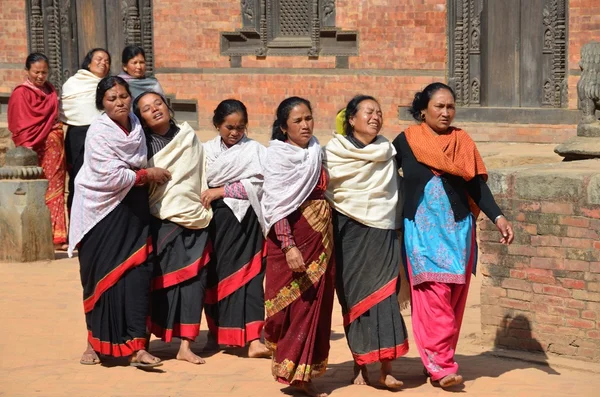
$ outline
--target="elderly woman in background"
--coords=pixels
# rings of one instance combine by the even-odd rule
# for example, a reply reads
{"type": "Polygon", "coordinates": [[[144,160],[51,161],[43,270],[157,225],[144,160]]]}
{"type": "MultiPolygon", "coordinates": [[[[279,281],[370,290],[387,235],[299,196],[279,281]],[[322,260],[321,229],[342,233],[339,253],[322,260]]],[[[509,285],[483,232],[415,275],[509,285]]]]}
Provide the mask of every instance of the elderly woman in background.
{"type": "Polygon", "coordinates": [[[146,61],[145,52],[142,47],[134,45],[127,45],[122,52],[122,62],[123,72],[118,75],[128,82],[133,99],[137,98],[141,93],[149,91],[156,92],[165,98],[164,92],[156,77],[146,76],[146,61]]]}
{"type": "Polygon", "coordinates": [[[198,337],[206,285],[206,267],[210,254],[208,227],[213,212],[202,205],[201,192],[207,189],[205,166],[205,152],[194,131],[187,123],[177,124],[173,118],[173,113],[161,95],[155,92],[146,92],[137,97],[133,104],[134,111],[145,129],[148,152],[148,165],[167,169],[173,178],[164,185],[150,183],[150,195],[151,231],[156,261],[152,283],[150,331],[164,341],[170,342],[174,336],[182,339],[176,358],[195,364],[204,364],[204,360],[192,352],[190,344],[198,337]]]}
{"type": "Polygon", "coordinates": [[[412,297],[412,322],[415,341],[427,374],[442,387],[449,387],[464,382],[454,358],[466,302],[471,273],[474,269],[477,252],[475,222],[481,210],[494,222],[502,236],[500,240],[501,244],[510,244],[514,237],[512,227],[496,203],[486,183],[487,173],[484,163],[473,141],[466,132],[451,125],[455,115],[455,94],[450,87],[442,83],[432,83],[415,95],[410,111],[419,124],[409,127],[392,142],[397,151],[396,155],[398,166],[402,167],[404,176],[404,243],[412,297]]]}
{"type": "Polygon", "coordinates": [[[103,48],[94,48],[88,52],[83,61],[80,69],[63,84],[60,102],[60,118],[62,122],[68,125],[65,140],[66,163],[69,176],[69,192],[67,200],[67,207],[71,209],[74,192],[74,182],[77,174],[83,165],[85,141],[88,129],[91,123],[101,114],[95,105],[96,89],[101,79],[107,76],[110,70],[111,62],[110,54],[103,48]]]}
{"type": "Polygon", "coordinates": [[[312,382],[313,378],[322,375],[326,370],[329,351],[335,272],[333,256],[333,233],[331,221],[331,208],[324,198],[328,180],[327,174],[322,166],[322,155],[320,146],[313,134],[314,122],[310,102],[300,97],[291,97],[284,100],[278,107],[272,133],[272,139],[266,153],[262,205],[264,229],[267,234],[267,260],[265,298],[267,317],[265,325],[265,338],[267,345],[273,352],[272,373],[276,380],[294,387],[308,395],[321,397],[328,395],[318,391],[312,382]]]}
{"type": "Polygon", "coordinates": [[[326,146],[324,152],[326,169],[331,177],[325,197],[334,209],[333,218],[336,259],[336,290],[342,309],[346,337],[354,358],[354,384],[369,384],[367,364],[381,362],[379,381],[383,386],[394,389],[401,387],[403,383],[391,375],[391,361],[408,352],[407,332],[400,310],[396,294],[399,287],[399,275],[401,255],[396,229],[401,227],[401,212],[397,211],[398,197],[398,175],[394,157],[396,151],[389,141],[379,134],[383,121],[381,109],[376,99],[370,96],[357,95],[345,107],[343,130],[338,132],[326,146]]]}
{"type": "Polygon", "coordinates": [[[150,367],[161,365],[160,360],[146,352],[146,321],[149,313],[150,291],[150,280],[152,275],[151,244],[149,230],[148,182],[163,184],[170,180],[170,173],[162,168],[146,168],[146,142],[139,119],[130,111],[131,99],[127,83],[119,77],[106,77],[100,81],[96,94],[96,108],[105,112],[94,121],[89,128],[85,144],[84,164],[75,180],[75,193],[71,215],[69,256],[79,244],[80,275],[84,291],[84,308],[88,333],[88,346],[79,362],[86,365],[100,363],[97,353],[118,357],[130,355],[130,366],[150,367]]]}
{"type": "Polygon", "coordinates": [[[58,119],[58,98],[54,87],[47,81],[49,70],[49,59],[42,53],[32,53],[26,59],[25,67],[26,73],[26,81],[14,89],[10,97],[8,105],[8,127],[12,134],[12,138],[16,146],[22,146],[32,149],[37,153],[40,165],[48,182],[48,186],[45,197],[46,203],[50,211],[55,249],[66,250],[67,234],[64,197],[65,185],[65,172],[64,139],[62,124],[58,119]]]}
{"type": "Polygon", "coordinates": [[[202,199],[205,206],[213,209],[214,215],[210,228],[210,238],[214,249],[209,267],[208,288],[205,302],[208,325],[210,332],[206,350],[215,349],[219,344],[242,347],[249,343],[248,357],[270,357],[270,351],[261,343],[260,338],[264,323],[264,262],[263,253],[264,239],[258,219],[261,213],[260,201],[262,197],[263,165],[266,148],[259,143],[248,138],[246,134],[248,115],[244,103],[234,99],[228,99],[221,102],[214,111],[213,123],[219,135],[204,145],[207,153],[207,174],[209,189],[202,193],[202,199]]]}

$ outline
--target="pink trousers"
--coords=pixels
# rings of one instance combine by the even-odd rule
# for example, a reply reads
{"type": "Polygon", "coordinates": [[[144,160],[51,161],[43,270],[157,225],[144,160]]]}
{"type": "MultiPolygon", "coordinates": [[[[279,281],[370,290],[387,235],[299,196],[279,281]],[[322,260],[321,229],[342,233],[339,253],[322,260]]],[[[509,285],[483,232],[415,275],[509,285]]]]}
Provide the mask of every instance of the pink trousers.
{"type": "Polygon", "coordinates": [[[470,262],[466,270],[465,284],[455,284],[436,282],[424,282],[413,286],[411,273],[412,325],[415,342],[424,366],[429,373],[432,380],[439,380],[450,374],[457,374],[458,366],[454,359],[454,355],[458,340],[467,298],[472,266],[470,262]]]}

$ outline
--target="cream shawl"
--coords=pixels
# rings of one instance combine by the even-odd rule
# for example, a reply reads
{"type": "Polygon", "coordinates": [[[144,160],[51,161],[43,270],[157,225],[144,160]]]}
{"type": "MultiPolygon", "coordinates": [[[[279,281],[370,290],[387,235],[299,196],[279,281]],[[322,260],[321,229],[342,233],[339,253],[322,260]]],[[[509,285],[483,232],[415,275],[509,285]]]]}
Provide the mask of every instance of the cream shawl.
{"type": "Polygon", "coordinates": [[[224,202],[232,211],[240,223],[251,206],[260,220],[262,217],[261,202],[263,191],[263,168],[266,149],[263,145],[245,136],[235,145],[227,149],[223,145],[220,135],[205,144],[207,160],[207,179],[209,187],[221,187],[228,183],[241,182],[248,196],[248,200],[242,200],[228,197],[224,198],[224,202]]]}
{"type": "Polygon", "coordinates": [[[164,220],[168,220],[189,229],[202,229],[208,226],[212,218],[212,209],[207,209],[202,205],[200,197],[203,190],[207,189],[205,166],[205,153],[202,145],[196,136],[194,130],[185,122],[178,126],[181,130],[164,148],[155,154],[149,161],[148,167],[159,167],[168,170],[171,174],[171,180],[163,185],[150,184],[150,211],[153,216],[164,220]]]}
{"type": "Polygon", "coordinates": [[[89,71],[84,69],[80,69],[63,84],[60,102],[60,120],[69,125],[76,126],[82,126],[89,125],[102,113],[96,109],[95,101],[97,86],[101,79],[89,71]]]}
{"type": "Polygon", "coordinates": [[[278,140],[272,140],[266,152],[264,175],[263,198],[261,202],[263,215],[263,230],[266,235],[274,224],[299,208],[312,192],[317,184],[320,176],[322,157],[321,148],[317,139],[313,136],[309,142],[308,147],[304,149],[278,140]]]}
{"type": "Polygon", "coordinates": [[[398,187],[399,176],[394,158],[396,151],[392,144],[384,137],[380,135],[370,144],[363,148],[358,148],[342,135],[335,134],[331,140],[324,149],[324,163],[329,175],[330,179],[325,196],[334,209],[367,226],[382,229],[396,229],[401,227],[401,211],[398,207],[400,193],[398,187]]]}
{"type": "Polygon", "coordinates": [[[104,113],[93,122],[88,130],[85,144],[84,163],[75,180],[75,193],[70,218],[69,245],[68,254],[72,257],[73,250],[86,234],[115,208],[123,200],[135,183],[136,177],[135,169],[145,168],[147,155],[146,140],[139,120],[133,113],[129,114],[131,125],[131,131],[128,135],[112,120],[104,113]]]}

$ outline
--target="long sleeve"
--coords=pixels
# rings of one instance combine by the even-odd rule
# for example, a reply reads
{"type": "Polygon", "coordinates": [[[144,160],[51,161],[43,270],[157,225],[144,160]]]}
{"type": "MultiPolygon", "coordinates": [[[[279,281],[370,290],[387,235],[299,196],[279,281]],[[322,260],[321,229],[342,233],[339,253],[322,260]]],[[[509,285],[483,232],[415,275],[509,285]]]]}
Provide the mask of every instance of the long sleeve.
{"type": "Polygon", "coordinates": [[[497,204],[489,187],[481,176],[477,175],[470,181],[466,183],[467,190],[470,196],[477,205],[486,215],[489,219],[493,221],[500,215],[504,215],[503,213],[497,204]]]}
{"type": "Polygon", "coordinates": [[[295,246],[295,241],[292,232],[291,227],[287,218],[283,218],[274,224],[274,228],[277,238],[281,244],[281,248],[283,249],[293,245],[295,246]]]}
{"type": "Polygon", "coordinates": [[[239,181],[237,182],[229,183],[225,184],[224,189],[224,197],[237,199],[244,200],[248,200],[248,196],[243,184],[239,181]]]}

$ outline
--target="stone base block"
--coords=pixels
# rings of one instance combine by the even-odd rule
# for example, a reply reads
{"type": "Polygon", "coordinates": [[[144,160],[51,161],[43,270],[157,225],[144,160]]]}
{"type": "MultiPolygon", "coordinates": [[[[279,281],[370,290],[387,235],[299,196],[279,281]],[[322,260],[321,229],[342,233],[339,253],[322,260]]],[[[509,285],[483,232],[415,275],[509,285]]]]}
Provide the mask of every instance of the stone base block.
{"type": "Polygon", "coordinates": [[[600,139],[595,137],[575,136],[564,143],[557,146],[554,150],[559,155],[564,157],[566,161],[591,159],[596,158],[600,158],[600,139]]]}
{"type": "Polygon", "coordinates": [[[48,184],[48,180],[0,180],[0,261],[23,262],[54,259],[54,251],[50,213],[45,203],[45,195],[48,184]]]}

